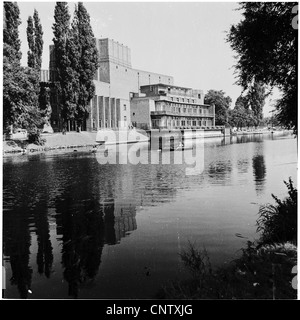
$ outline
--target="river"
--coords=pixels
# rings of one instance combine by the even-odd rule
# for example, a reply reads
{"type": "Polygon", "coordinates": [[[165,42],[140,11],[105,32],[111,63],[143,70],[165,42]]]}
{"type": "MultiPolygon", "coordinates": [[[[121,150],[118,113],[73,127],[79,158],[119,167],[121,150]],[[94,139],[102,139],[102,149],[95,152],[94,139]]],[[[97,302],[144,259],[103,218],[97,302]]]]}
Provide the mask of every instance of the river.
{"type": "MultiPolygon", "coordinates": [[[[160,155],[158,164],[99,164],[99,155],[89,152],[52,153],[5,157],[3,161],[3,244],[5,275],[4,298],[61,299],[75,298],[90,299],[145,299],[154,297],[161,286],[172,280],[181,280],[189,276],[180,258],[180,253],[186,248],[189,241],[198,247],[207,249],[212,266],[219,266],[237,257],[247,240],[253,240],[259,236],[256,232],[256,222],[259,206],[268,202],[273,203],[272,193],[281,198],[287,196],[287,190],[283,182],[291,176],[295,184],[297,176],[297,141],[290,133],[219,138],[206,138],[204,144],[203,170],[200,174],[186,175],[187,164],[164,164],[160,155]]],[[[147,146],[142,146],[139,153],[147,157],[147,146]]]]}

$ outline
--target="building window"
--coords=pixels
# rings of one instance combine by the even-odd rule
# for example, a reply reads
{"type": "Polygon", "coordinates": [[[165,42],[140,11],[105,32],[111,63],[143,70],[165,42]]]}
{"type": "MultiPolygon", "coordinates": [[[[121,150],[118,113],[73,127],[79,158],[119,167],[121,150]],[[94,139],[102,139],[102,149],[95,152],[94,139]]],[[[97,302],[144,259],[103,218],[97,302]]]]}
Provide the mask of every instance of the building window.
{"type": "Polygon", "coordinates": [[[186,113],[186,108],[183,108],[183,113],[186,113]]]}
{"type": "Polygon", "coordinates": [[[135,112],[133,112],[133,116],[135,116],[135,112]]]}
{"type": "Polygon", "coordinates": [[[181,122],[182,126],[185,126],[185,120],[182,120],[181,122]]]}
{"type": "Polygon", "coordinates": [[[125,115],[124,117],[124,121],[127,121],[127,117],[125,115]]]}
{"type": "Polygon", "coordinates": [[[124,111],[126,111],[126,104],[124,104],[124,111]]]}
{"type": "Polygon", "coordinates": [[[173,97],[171,97],[171,101],[173,101],[173,97]]]}
{"type": "Polygon", "coordinates": [[[197,125],[197,121],[195,120],[193,120],[192,123],[193,126],[196,126],[197,125]]]}
{"type": "Polygon", "coordinates": [[[118,69],[118,66],[116,66],[116,69],[118,69]]]}
{"type": "Polygon", "coordinates": [[[198,99],[201,99],[201,94],[198,94],[198,99]]]}
{"type": "Polygon", "coordinates": [[[179,98],[177,98],[177,102],[179,102],[179,98]]]}

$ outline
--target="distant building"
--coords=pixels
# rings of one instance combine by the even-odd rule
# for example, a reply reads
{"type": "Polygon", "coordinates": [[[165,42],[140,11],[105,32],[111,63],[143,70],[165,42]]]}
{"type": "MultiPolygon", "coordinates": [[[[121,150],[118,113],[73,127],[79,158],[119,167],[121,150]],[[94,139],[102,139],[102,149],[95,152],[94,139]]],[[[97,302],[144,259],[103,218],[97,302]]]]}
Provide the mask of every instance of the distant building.
{"type": "MultiPolygon", "coordinates": [[[[89,115],[81,129],[91,131],[103,128],[136,127],[149,129],[150,128],[209,127],[214,126],[214,108],[203,104],[203,91],[174,86],[174,81],[172,76],[134,69],[131,64],[131,49],[113,40],[107,39],[95,39],[99,55],[100,66],[94,77],[95,94],[90,103],[89,115]]],[[[51,125],[55,131],[60,131],[62,127],[62,120],[60,114],[60,103],[58,95],[52,94],[51,99],[52,114],[51,125]]],[[[44,70],[42,76],[44,82],[49,77],[50,82],[56,82],[54,45],[50,49],[50,56],[49,75],[44,70]]],[[[69,121],[68,130],[76,130],[76,121],[69,121]]]]}

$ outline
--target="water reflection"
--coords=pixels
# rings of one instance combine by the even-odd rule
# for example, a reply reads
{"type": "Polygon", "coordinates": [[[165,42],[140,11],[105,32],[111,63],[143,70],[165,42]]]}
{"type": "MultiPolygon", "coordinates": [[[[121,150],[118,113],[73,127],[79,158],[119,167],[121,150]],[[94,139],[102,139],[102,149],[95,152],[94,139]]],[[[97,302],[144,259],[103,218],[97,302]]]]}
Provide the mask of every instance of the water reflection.
{"type": "Polygon", "coordinates": [[[10,221],[4,220],[5,225],[4,240],[4,252],[5,256],[9,257],[10,264],[11,266],[12,276],[10,280],[10,285],[16,285],[18,289],[19,293],[21,299],[26,299],[29,293],[27,291],[31,289],[32,273],[32,269],[29,264],[30,256],[30,252],[31,238],[28,227],[28,223],[25,218],[22,214],[22,208],[17,208],[15,213],[10,221]]]}
{"type": "Polygon", "coordinates": [[[266,140],[266,136],[265,136],[261,134],[254,134],[252,135],[240,135],[233,137],[234,144],[235,143],[241,143],[258,142],[262,142],[265,138],[266,140]]]}
{"type": "MultiPolygon", "coordinates": [[[[12,275],[6,290],[8,297],[16,298],[13,287],[17,287],[21,298],[28,298],[28,290],[33,290],[36,299],[43,295],[44,288],[55,287],[55,294],[64,297],[85,298],[82,288],[92,290],[102,290],[103,279],[113,282],[117,281],[114,274],[109,273],[112,267],[103,252],[118,244],[118,253],[125,255],[131,251],[132,241],[137,236],[140,241],[136,246],[135,267],[139,269],[144,251],[144,241],[150,241],[157,270],[166,269],[164,257],[172,259],[171,250],[178,259],[178,239],[187,240],[192,230],[198,236],[205,223],[205,232],[218,230],[222,231],[222,242],[215,237],[203,236],[208,243],[216,241],[215,248],[225,243],[232,234],[226,228],[226,219],[238,229],[252,222],[242,223],[250,209],[245,209],[244,217],[240,219],[241,207],[244,211],[244,195],[255,196],[270,193],[265,191],[267,175],[272,168],[272,160],[269,153],[275,144],[266,148],[264,141],[272,137],[253,136],[240,136],[223,138],[205,139],[204,171],[201,175],[189,176],[185,174],[186,165],[162,164],[162,153],[158,153],[159,163],[155,165],[99,165],[94,155],[82,152],[48,156],[44,155],[22,156],[20,161],[10,159],[4,160],[3,183],[3,239],[5,259],[12,275]],[[154,221],[154,233],[149,235],[151,225],[154,221]],[[63,277],[69,289],[60,284],[63,277]],[[98,289],[88,285],[96,282],[98,289]],[[252,163],[253,174],[249,170],[252,163]],[[229,188],[217,188],[225,185],[229,188]],[[253,189],[253,181],[255,186],[256,194],[253,189]],[[230,213],[225,211],[233,208],[230,213]],[[123,240],[134,233],[131,237],[123,240]]],[[[122,258],[113,255],[114,271],[121,270],[122,258]]],[[[93,297],[104,296],[106,292],[94,292],[93,297]]],[[[129,282],[141,283],[132,274],[129,282]]],[[[148,157],[141,147],[139,153],[140,157],[148,157]]],[[[286,163],[294,161],[293,155],[290,160],[286,159],[286,163]]],[[[128,272],[123,274],[124,278],[129,277],[128,272]]]]}
{"type": "Polygon", "coordinates": [[[85,194],[86,190],[81,191],[74,196],[74,193],[65,193],[56,198],[56,222],[62,236],[62,261],[64,278],[68,283],[68,294],[70,297],[77,298],[79,294],[80,285],[88,281],[93,281],[97,274],[101,263],[101,257],[103,248],[105,244],[114,245],[120,242],[121,238],[127,236],[128,232],[135,230],[137,228],[135,216],[136,213],[134,204],[130,202],[125,203],[111,199],[100,201],[98,197],[88,199],[85,194]]]}
{"type": "Polygon", "coordinates": [[[253,170],[254,180],[257,194],[261,194],[264,190],[266,173],[266,167],[264,159],[264,156],[261,154],[254,156],[252,160],[253,170]]]}
{"type": "Polygon", "coordinates": [[[215,179],[223,181],[226,181],[230,175],[230,174],[232,170],[232,164],[230,160],[223,160],[225,161],[221,161],[211,162],[209,165],[208,172],[209,176],[211,179],[215,179]]]}
{"type": "Polygon", "coordinates": [[[34,219],[36,230],[37,240],[38,246],[37,259],[38,271],[40,275],[45,274],[46,277],[49,278],[52,271],[53,257],[53,250],[50,238],[49,224],[47,214],[47,201],[39,201],[34,211],[34,219]]]}
{"type": "Polygon", "coordinates": [[[249,164],[249,160],[246,158],[240,158],[242,159],[238,159],[237,164],[237,168],[239,173],[246,173],[248,172],[249,164]]]}

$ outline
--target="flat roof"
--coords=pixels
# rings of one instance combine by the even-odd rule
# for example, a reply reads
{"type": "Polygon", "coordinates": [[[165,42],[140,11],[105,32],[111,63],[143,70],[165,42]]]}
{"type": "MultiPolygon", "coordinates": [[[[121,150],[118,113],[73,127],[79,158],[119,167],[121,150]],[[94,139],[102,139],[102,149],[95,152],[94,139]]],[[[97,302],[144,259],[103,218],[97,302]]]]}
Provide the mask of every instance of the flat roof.
{"type": "Polygon", "coordinates": [[[194,90],[191,88],[183,87],[174,85],[159,83],[157,84],[153,84],[140,86],[141,88],[144,87],[156,86],[169,87],[174,88],[178,88],[186,90],[194,90]]]}

